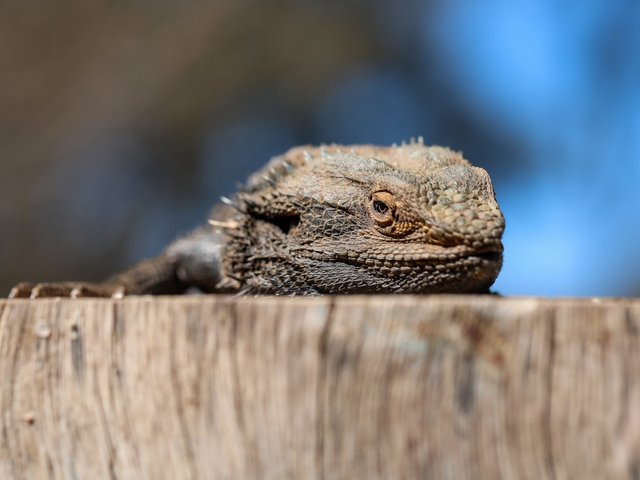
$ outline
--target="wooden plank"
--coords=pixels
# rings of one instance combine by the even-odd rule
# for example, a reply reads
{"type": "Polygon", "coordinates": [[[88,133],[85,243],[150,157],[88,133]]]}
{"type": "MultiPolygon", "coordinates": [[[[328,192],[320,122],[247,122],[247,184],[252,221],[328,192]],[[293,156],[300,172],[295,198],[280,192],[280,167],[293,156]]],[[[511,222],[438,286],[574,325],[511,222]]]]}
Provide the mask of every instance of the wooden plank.
{"type": "Polygon", "coordinates": [[[453,478],[640,478],[640,300],[584,300],[506,299],[489,296],[403,296],[233,299],[221,296],[134,298],[120,300],[0,300],[0,478],[33,479],[110,478],[114,479],[453,478]]]}

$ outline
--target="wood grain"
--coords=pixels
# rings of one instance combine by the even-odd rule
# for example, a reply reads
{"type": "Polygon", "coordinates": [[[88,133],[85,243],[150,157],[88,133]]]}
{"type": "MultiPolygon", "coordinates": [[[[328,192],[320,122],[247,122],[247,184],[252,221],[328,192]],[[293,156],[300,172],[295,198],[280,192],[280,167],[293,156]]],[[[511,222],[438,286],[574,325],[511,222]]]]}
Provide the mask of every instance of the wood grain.
{"type": "Polygon", "coordinates": [[[134,297],[123,300],[0,300],[0,479],[305,479],[504,478],[531,479],[640,478],[640,300],[579,300],[507,299],[488,296],[407,296],[233,299],[221,296],[167,298],[134,297]]]}

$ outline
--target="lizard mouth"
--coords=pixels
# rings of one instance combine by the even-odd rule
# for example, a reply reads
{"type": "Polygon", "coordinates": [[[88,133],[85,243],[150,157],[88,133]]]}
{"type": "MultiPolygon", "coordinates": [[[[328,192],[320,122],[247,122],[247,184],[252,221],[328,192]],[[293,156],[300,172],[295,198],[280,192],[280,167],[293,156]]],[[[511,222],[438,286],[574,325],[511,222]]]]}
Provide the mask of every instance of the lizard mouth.
{"type": "Polygon", "coordinates": [[[496,262],[502,259],[502,249],[471,254],[467,257],[474,257],[489,262],[496,262]]]}
{"type": "Polygon", "coordinates": [[[476,260],[492,263],[501,262],[503,255],[503,247],[501,243],[490,245],[483,247],[474,249],[462,245],[448,249],[440,247],[436,250],[430,251],[428,255],[436,259],[440,259],[444,261],[448,259],[454,261],[463,259],[476,260]]]}

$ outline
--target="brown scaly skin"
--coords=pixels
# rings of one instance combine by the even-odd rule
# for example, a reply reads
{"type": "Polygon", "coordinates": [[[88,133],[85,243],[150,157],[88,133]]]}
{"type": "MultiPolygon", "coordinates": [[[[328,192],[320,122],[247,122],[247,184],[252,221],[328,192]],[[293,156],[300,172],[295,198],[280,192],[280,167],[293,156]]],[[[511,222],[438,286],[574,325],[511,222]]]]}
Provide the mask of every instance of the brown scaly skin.
{"type": "Polygon", "coordinates": [[[251,176],[245,188],[216,209],[211,224],[174,243],[159,257],[144,262],[102,284],[22,284],[12,290],[11,297],[68,296],[121,296],[125,294],[180,293],[193,285],[206,292],[238,292],[256,294],[298,295],[360,293],[486,293],[499,273],[502,262],[504,219],[497,203],[487,171],[470,165],[460,154],[443,147],[429,147],[414,142],[399,147],[347,146],[299,147],[271,160],[264,168],[251,176]]]}

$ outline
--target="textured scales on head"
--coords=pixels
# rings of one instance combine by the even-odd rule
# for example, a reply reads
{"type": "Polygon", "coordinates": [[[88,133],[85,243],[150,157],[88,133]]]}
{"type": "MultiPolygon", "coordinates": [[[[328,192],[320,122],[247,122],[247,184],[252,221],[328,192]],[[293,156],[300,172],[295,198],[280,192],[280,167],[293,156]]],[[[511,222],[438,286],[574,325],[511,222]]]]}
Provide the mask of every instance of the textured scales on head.
{"type": "Polygon", "coordinates": [[[502,238],[504,220],[496,201],[491,182],[487,172],[470,164],[458,153],[443,147],[425,147],[421,140],[397,147],[347,146],[297,147],[274,159],[250,178],[245,188],[232,200],[240,212],[216,221],[235,227],[224,229],[228,239],[223,262],[223,287],[246,290],[252,293],[297,294],[395,292],[413,293],[458,292],[486,292],[497,277],[502,263],[502,238]]]}

